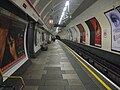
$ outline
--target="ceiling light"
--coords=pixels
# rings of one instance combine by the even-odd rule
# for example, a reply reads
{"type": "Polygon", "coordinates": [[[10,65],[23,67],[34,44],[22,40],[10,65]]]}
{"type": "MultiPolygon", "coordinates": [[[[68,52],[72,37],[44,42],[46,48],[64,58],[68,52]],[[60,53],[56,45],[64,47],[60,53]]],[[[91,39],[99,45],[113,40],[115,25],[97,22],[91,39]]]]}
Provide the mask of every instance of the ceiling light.
{"type": "MultiPolygon", "coordinates": [[[[69,1],[66,1],[65,6],[63,9],[63,12],[62,13],[58,24],[60,24],[62,20],[62,19],[64,16],[67,9],[68,8],[69,10],[69,1]]],[[[58,28],[57,26],[56,31],[58,31],[59,27],[58,28]]]]}
{"type": "Polygon", "coordinates": [[[63,10],[63,12],[65,12],[67,8],[66,5],[63,10]]]}
{"type": "Polygon", "coordinates": [[[65,7],[69,6],[69,1],[66,1],[65,7]]]}

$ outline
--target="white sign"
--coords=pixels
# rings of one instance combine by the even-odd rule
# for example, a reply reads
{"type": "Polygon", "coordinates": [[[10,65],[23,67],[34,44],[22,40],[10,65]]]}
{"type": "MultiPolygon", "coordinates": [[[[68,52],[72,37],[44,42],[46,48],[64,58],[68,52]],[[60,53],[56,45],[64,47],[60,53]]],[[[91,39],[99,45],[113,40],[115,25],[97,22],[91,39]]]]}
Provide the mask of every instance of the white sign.
{"type": "Polygon", "coordinates": [[[120,51],[120,14],[117,9],[116,10],[112,10],[106,13],[105,13],[109,20],[111,25],[112,31],[112,50],[120,51]]]}

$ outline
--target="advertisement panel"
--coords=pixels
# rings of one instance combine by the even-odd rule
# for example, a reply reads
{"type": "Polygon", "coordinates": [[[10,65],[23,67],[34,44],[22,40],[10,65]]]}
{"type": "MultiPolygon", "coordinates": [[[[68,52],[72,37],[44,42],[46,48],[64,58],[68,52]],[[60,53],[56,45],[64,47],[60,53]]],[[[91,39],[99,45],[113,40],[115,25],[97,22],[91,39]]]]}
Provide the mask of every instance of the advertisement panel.
{"type": "Polygon", "coordinates": [[[119,9],[120,11],[119,6],[118,9],[113,10],[115,9],[113,9],[105,13],[105,14],[107,17],[110,23],[112,31],[111,29],[111,33],[112,32],[111,36],[111,40],[112,46],[111,44],[111,49],[116,51],[120,51],[120,16],[119,9]]]}
{"type": "Polygon", "coordinates": [[[101,47],[101,35],[102,37],[101,32],[102,32],[101,27],[98,21],[95,17],[92,18],[86,21],[87,26],[88,25],[90,32],[90,39],[91,45],[93,45],[101,47]]]}
{"type": "Polygon", "coordinates": [[[70,40],[74,41],[73,40],[73,37],[71,29],[69,29],[70,35],[70,40]]]}
{"type": "Polygon", "coordinates": [[[18,20],[13,20],[13,19],[9,17],[9,19],[7,16],[0,14],[0,42],[1,40],[0,45],[0,56],[1,66],[2,70],[5,70],[6,69],[15,63],[22,58],[25,57],[24,42],[24,31],[26,26],[27,25],[23,23],[18,20]]]}
{"type": "Polygon", "coordinates": [[[85,43],[86,41],[86,33],[84,28],[82,24],[78,24],[77,26],[80,31],[80,41],[81,43],[85,43]]]}
{"type": "Polygon", "coordinates": [[[75,28],[75,27],[70,28],[73,30],[74,34],[74,41],[77,42],[78,42],[77,37],[78,39],[78,34],[76,29],[75,28]]]}

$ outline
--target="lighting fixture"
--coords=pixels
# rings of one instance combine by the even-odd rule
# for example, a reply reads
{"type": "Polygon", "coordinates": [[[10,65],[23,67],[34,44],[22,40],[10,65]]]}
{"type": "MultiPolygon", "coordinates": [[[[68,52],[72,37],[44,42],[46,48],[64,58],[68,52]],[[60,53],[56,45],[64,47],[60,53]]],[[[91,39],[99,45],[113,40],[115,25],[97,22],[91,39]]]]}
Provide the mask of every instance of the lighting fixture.
{"type": "MultiPolygon", "coordinates": [[[[67,9],[68,7],[68,13],[69,11],[69,0],[67,1],[66,2],[62,12],[60,19],[58,24],[60,24],[64,16],[67,9]]],[[[57,27],[56,29],[56,33],[58,31],[59,27],[57,27]]]]}

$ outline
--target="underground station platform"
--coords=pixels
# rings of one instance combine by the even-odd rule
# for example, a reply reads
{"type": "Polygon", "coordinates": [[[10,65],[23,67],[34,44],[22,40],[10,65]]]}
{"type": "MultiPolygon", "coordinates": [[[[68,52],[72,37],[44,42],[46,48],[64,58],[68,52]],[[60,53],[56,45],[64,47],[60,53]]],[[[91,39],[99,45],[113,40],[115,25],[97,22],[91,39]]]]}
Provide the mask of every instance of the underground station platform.
{"type": "Polygon", "coordinates": [[[119,87],[117,86],[111,81],[96,69],[88,63],[81,57],[76,54],[76,53],[63,43],[61,41],[57,40],[56,41],[51,43],[52,44],[48,44],[48,50],[46,51],[41,52],[37,58],[31,59],[32,63],[27,69],[23,76],[22,76],[25,82],[25,87],[21,90],[119,90],[119,87]]]}

